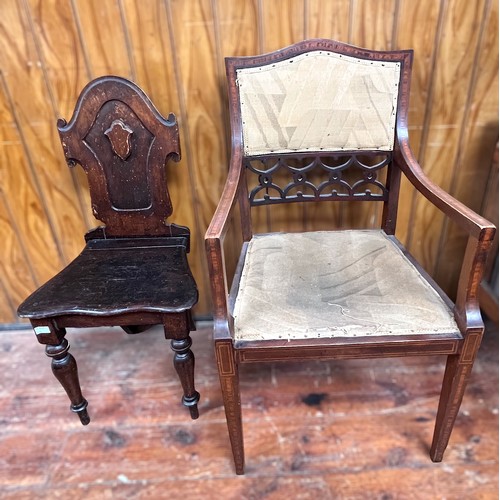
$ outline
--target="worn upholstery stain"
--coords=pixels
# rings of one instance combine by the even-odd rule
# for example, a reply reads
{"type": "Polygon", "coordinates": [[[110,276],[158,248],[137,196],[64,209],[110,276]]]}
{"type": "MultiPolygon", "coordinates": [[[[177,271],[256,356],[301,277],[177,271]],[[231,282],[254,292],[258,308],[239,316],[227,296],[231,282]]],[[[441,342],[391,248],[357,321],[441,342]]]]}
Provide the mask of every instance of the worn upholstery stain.
{"type": "Polygon", "coordinates": [[[302,397],[301,399],[303,403],[309,406],[319,406],[323,400],[327,397],[327,393],[311,393],[307,395],[302,397]]]}

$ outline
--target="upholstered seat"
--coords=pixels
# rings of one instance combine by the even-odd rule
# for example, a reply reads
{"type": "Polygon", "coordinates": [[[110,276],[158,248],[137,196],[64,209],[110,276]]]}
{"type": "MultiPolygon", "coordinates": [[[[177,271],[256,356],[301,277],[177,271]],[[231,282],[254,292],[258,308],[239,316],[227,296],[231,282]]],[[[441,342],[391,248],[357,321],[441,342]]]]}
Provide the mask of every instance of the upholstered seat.
{"type": "Polygon", "coordinates": [[[236,344],[249,340],[264,340],[405,335],[459,333],[452,311],[412,264],[393,240],[380,230],[348,230],[346,231],[260,234],[254,235],[249,243],[234,311],[234,331],[236,344]]]}

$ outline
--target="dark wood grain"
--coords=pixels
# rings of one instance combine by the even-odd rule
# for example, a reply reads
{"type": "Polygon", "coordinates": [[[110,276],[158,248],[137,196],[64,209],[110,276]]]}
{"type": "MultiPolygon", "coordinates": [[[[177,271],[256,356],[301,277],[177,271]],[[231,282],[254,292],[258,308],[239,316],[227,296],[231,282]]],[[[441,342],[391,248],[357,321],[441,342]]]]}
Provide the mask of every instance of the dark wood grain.
{"type": "Polygon", "coordinates": [[[66,161],[71,168],[79,163],[87,174],[94,216],[105,224],[88,232],[85,237],[87,243],[81,254],[59,273],[28,297],[18,308],[19,315],[30,319],[39,342],[46,345],[46,353],[52,360],[53,372],[71,399],[71,410],[77,414],[84,425],[89,423],[87,404],[80,388],[75,358],[69,353],[65,327],[120,325],[129,333],[139,333],[158,323],[163,324],[165,337],[172,340],[172,348],[175,352],[174,363],[184,391],[182,402],[189,410],[193,419],[198,417],[197,404],[200,396],[194,386],[194,361],[189,334],[195,328],[190,312],[198,299],[198,291],[187,261],[190,238],[190,229],[167,222],[173,210],[166,183],[165,164],[169,158],[180,159],[179,133],[175,116],[171,114],[165,121],[142,90],[130,81],[117,77],[103,77],[90,82],[82,91],[70,123],[60,119],[58,126],[66,161]]]}

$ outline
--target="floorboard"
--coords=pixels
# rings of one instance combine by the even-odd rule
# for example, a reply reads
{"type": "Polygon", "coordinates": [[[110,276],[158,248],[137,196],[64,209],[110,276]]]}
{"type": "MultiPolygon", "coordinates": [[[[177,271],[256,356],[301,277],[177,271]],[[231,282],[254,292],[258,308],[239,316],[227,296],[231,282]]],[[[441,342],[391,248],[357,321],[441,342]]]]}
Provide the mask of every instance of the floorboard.
{"type": "Polygon", "coordinates": [[[199,420],[191,421],[180,403],[181,394],[168,343],[158,328],[130,337],[117,328],[68,331],[72,353],[77,360],[84,394],[88,400],[92,423],[84,428],[69,410],[69,401],[50,371],[50,362],[31,331],[0,331],[0,499],[66,498],[183,499],[187,497],[213,499],[353,499],[378,498],[386,500],[399,498],[426,499],[498,499],[498,332],[489,325],[444,461],[433,465],[428,455],[444,365],[444,357],[423,357],[258,365],[244,365],[241,369],[242,398],[247,465],[245,476],[235,477],[208,325],[193,333],[197,387],[202,395],[199,420]]]}

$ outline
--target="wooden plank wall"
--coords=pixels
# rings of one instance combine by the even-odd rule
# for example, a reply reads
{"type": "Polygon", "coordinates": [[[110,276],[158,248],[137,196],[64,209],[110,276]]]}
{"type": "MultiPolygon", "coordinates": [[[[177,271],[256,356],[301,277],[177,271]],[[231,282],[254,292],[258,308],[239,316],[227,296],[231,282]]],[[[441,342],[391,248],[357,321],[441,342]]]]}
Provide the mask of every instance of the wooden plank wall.
{"type": "MultiPolygon", "coordinates": [[[[377,49],[414,48],[415,56],[410,116],[412,146],[427,173],[433,180],[473,208],[479,210],[487,182],[490,162],[498,132],[498,0],[222,0],[1,0],[0,13],[0,323],[15,323],[15,307],[34,289],[70,261],[81,249],[85,230],[94,226],[85,179],[81,169],[70,170],[63,160],[55,125],[56,117],[70,118],[77,96],[87,81],[100,75],[113,74],[133,79],[147,92],[163,114],[173,111],[179,118],[182,137],[183,162],[169,166],[169,183],[174,205],[173,221],[192,228],[194,244],[190,260],[201,292],[197,315],[210,315],[209,289],[203,250],[203,236],[223,187],[228,159],[228,132],[223,56],[256,54],[277,49],[305,38],[326,37],[377,49]]],[[[403,182],[398,235],[453,297],[464,246],[464,236],[403,182]]],[[[374,226],[380,211],[366,206],[354,215],[345,207],[305,209],[317,219],[307,228],[318,228],[332,220],[339,226],[374,226]]],[[[289,212],[257,213],[259,229],[303,228],[304,209],[296,207],[289,212]]]]}

